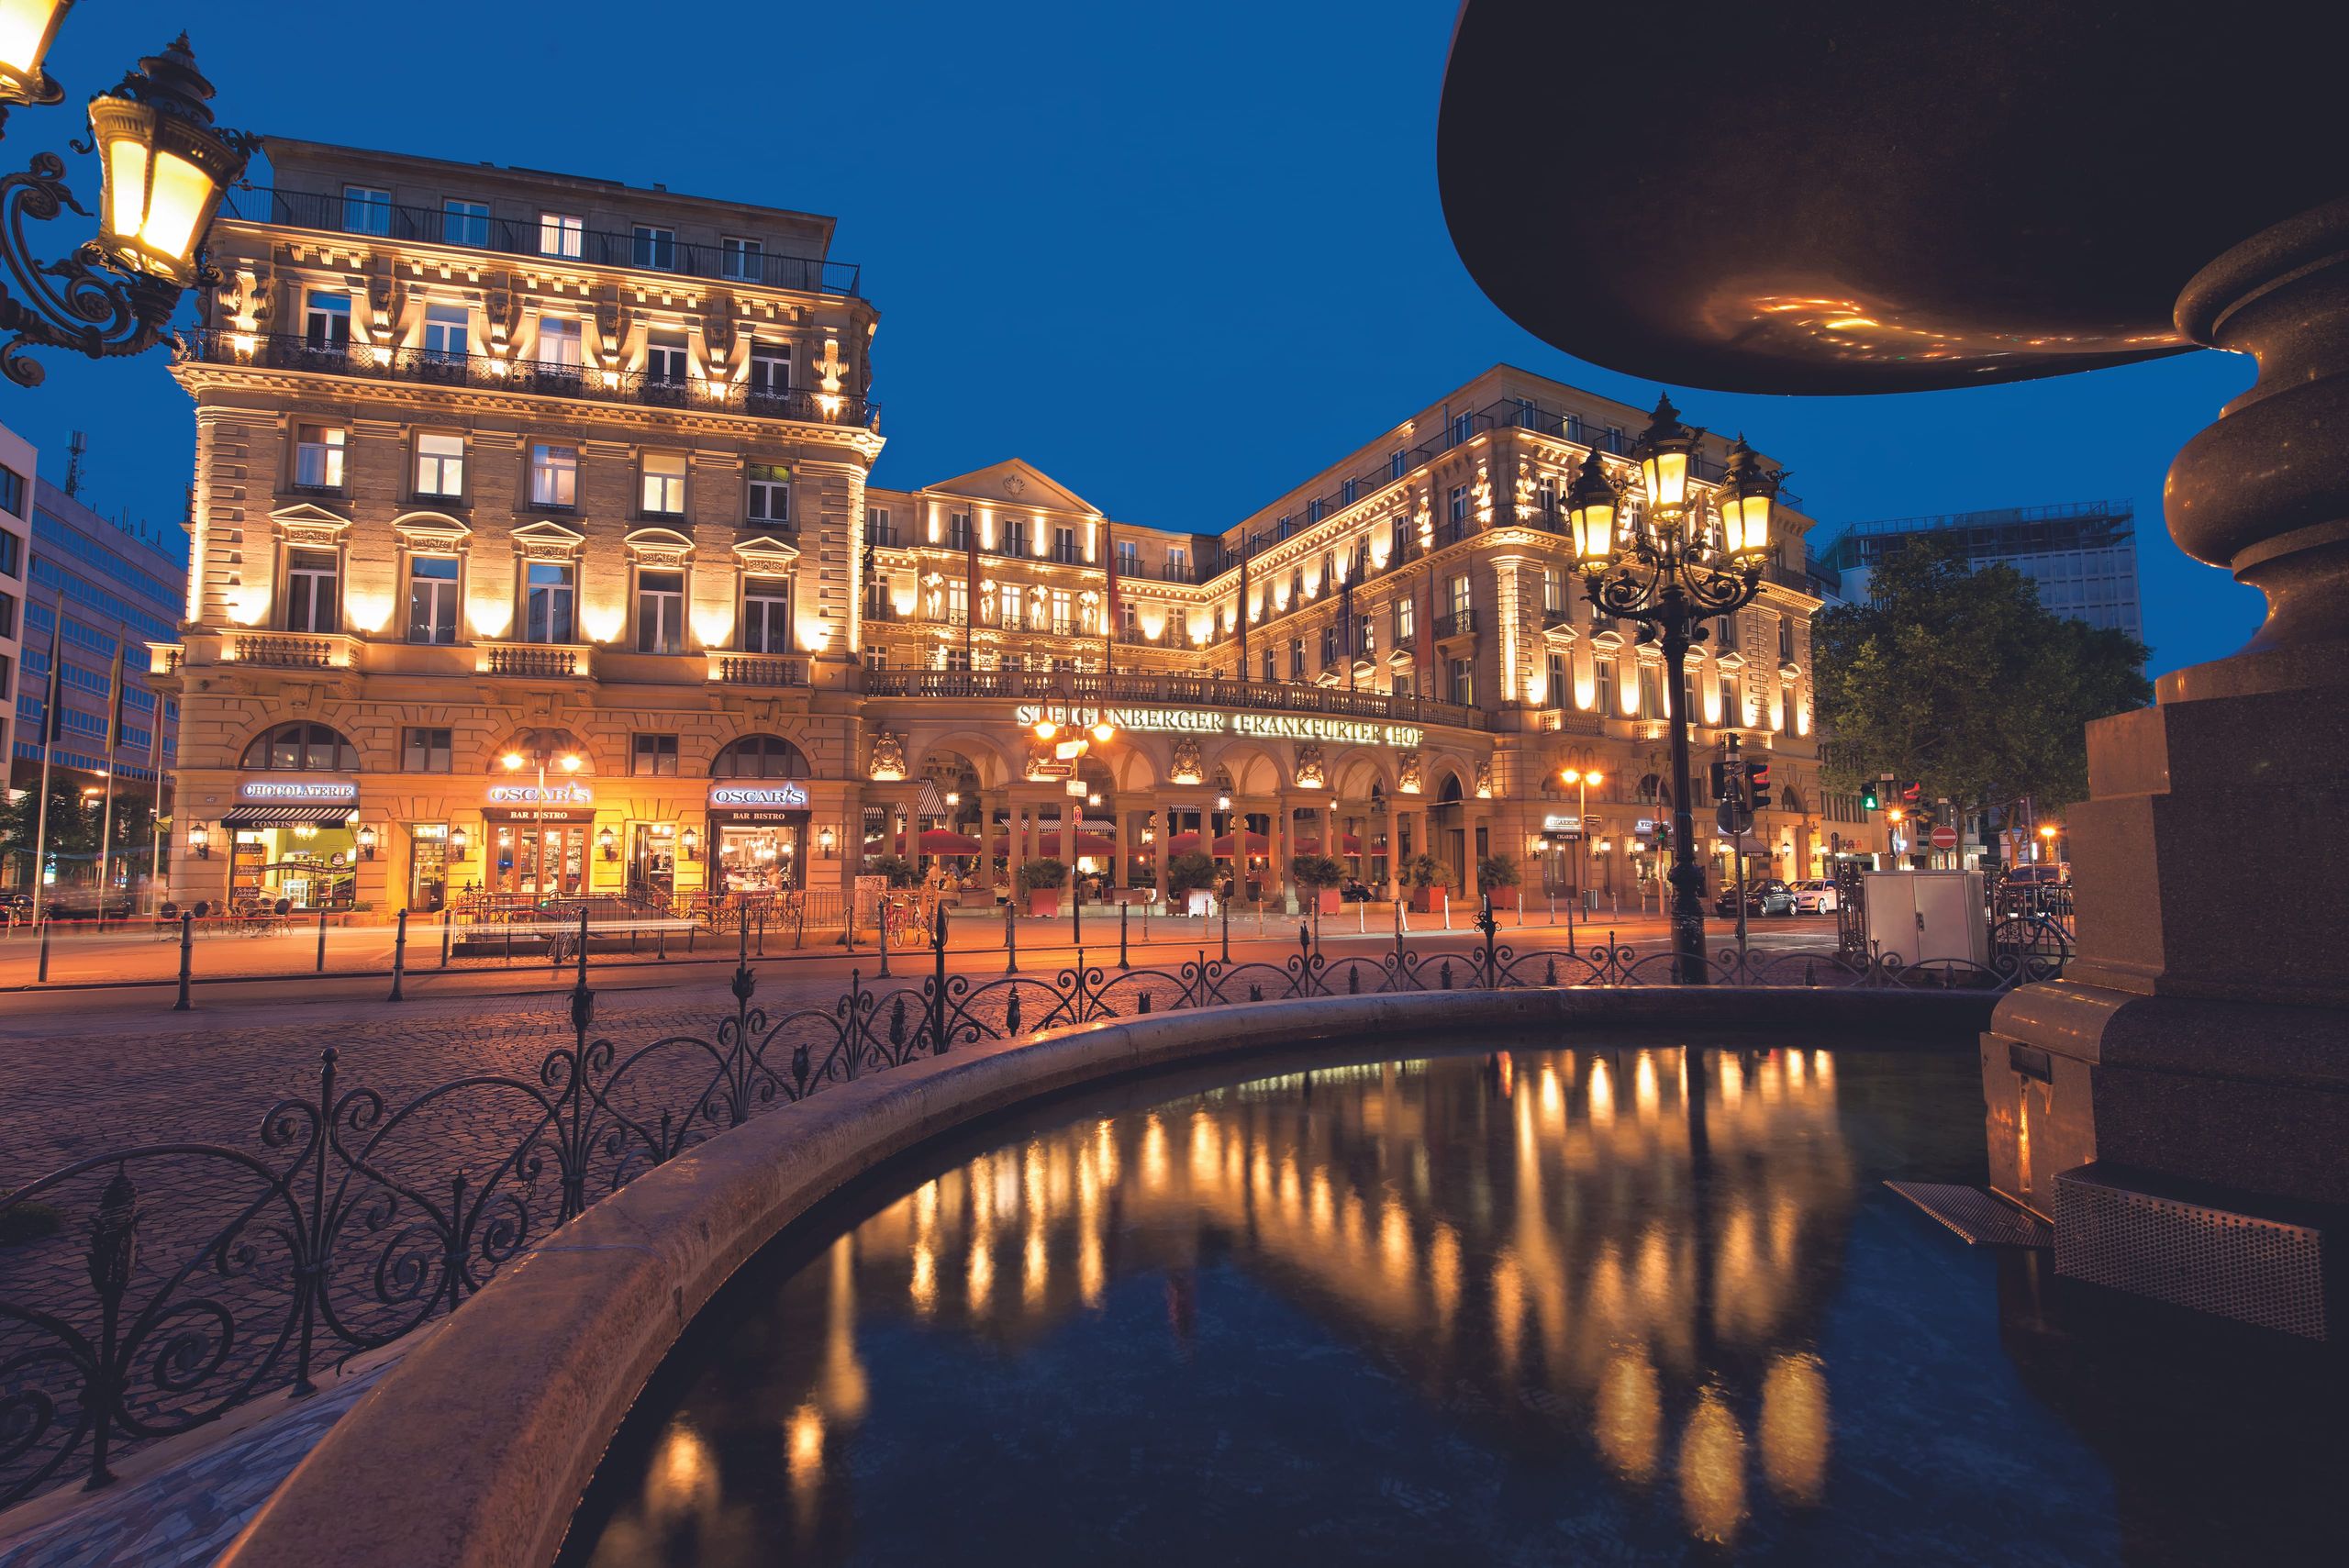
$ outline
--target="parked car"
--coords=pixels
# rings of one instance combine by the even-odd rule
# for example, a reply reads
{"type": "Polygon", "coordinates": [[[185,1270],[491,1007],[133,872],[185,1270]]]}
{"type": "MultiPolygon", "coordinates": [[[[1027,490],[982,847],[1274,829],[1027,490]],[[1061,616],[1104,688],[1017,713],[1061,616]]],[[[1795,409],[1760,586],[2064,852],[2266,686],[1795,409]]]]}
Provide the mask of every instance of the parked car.
{"type": "MultiPolygon", "coordinates": [[[[1743,889],[1747,915],[1771,915],[1792,916],[1796,911],[1795,893],[1783,880],[1770,878],[1751,880],[1743,889]]],[[[1724,888],[1716,900],[1716,914],[1732,918],[1737,914],[1739,889],[1733,886],[1724,888]]]]}
{"type": "Polygon", "coordinates": [[[1836,884],[1831,880],[1815,879],[1798,884],[1794,889],[1796,912],[1799,914],[1820,914],[1836,912],[1839,907],[1839,891],[1836,884]]]}
{"type": "Polygon", "coordinates": [[[1342,882],[1339,889],[1341,903],[1369,903],[1373,896],[1371,889],[1358,879],[1349,877],[1342,882]]]}
{"type": "MultiPolygon", "coordinates": [[[[61,885],[50,889],[43,901],[44,917],[61,920],[87,920],[98,917],[101,912],[99,890],[91,885],[61,885]]],[[[103,912],[106,919],[128,918],[136,905],[128,890],[108,890],[105,896],[103,912]]]]}

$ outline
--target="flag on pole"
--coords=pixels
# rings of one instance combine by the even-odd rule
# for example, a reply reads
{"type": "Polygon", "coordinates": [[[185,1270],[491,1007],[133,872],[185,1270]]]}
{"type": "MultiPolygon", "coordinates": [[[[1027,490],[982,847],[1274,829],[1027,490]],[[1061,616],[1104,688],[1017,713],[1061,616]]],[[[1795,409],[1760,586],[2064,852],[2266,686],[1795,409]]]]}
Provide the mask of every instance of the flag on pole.
{"type": "Polygon", "coordinates": [[[61,640],[62,616],[61,612],[53,623],[47,682],[45,688],[41,735],[45,759],[50,744],[61,737],[61,640]]]}
{"type": "Polygon", "coordinates": [[[116,639],[116,645],[110,670],[110,701],[106,736],[106,751],[108,771],[112,771],[114,755],[122,732],[126,693],[125,688],[125,640],[119,635],[116,639]]]}

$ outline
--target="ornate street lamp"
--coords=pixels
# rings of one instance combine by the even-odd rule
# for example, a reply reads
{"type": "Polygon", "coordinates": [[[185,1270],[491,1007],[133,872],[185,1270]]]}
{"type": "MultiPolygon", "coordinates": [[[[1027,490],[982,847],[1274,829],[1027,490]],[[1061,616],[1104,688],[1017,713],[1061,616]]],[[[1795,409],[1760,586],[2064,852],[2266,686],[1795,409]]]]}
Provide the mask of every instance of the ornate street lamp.
{"type": "MultiPolygon", "coordinates": [[[[58,347],[97,358],[139,353],[170,337],[169,320],[185,288],[213,280],[202,249],[220,201],[261,144],[256,136],[216,128],[208,104],[213,85],[198,72],[184,33],[161,54],[144,59],[113,91],[92,97],[88,111],[92,145],[101,160],[100,233],[62,261],[41,263],[27,254],[21,239],[24,218],[54,219],[65,207],[87,215],[65,183],[63,161],[50,152],[37,154],[28,171],[0,179],[0,251],[16,291],[0,290],[0,372],[22,386],[39,385],[44,368],[23,352],[28,347],[58,347]]],[[[72,0],[0,0],[0,125],[9,105],[55,103],[62,94],[39,63],[72,0]]]]}
{"type": "Polygon", "coordinates": [[[1589,601],[1601,615],[1640,621],[1661,639],[1666,667],[1673,786],[1672,917],[1675,978],[1682,984],[1704,984],[1709,976],[1703,945],[1702,871],[1694,849],[1684,672],[1690,646],[1706,640],[1705,620],[1734,612],[1755,597],[1770,540],[1770,517],[1783,472],[1765,473],[1742,438],[1731,449],[1727,473],[1713,499],[1718,523],[1690,482],[1701,432],[1683,426],[1666,395],[1634,445],[1640,509],[1633,517],[1593,449],[1569,493],[1570,539],[1589,601]]]}

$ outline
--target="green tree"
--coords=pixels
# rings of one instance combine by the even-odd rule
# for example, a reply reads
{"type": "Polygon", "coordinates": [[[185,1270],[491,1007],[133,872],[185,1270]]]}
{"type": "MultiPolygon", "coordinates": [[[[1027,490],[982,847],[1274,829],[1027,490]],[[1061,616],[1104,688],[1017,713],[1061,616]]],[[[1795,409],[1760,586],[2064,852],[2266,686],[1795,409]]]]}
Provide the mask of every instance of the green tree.
{"type": "Polygon", "coordinates": [[[2152,698],[2144,645],[2121,632],[2094,628],[2045,609],[2031,579],[2002,564],[1970,570],[1954,543],[1927,537],[1912,540],[1886,558],[1871,573],[1871,602],[1824,609],[1813,623],[1817,719],[1829,742],[1823,775],[1828,787],[1853,792],[1886,773],[1920,784],[1928,799],[1946,798],[1964,810],[2001,807],[2030,795],[2043,808],[2087,796],[2085,727],[2090,720],[2146,705],[2152,698]]]}

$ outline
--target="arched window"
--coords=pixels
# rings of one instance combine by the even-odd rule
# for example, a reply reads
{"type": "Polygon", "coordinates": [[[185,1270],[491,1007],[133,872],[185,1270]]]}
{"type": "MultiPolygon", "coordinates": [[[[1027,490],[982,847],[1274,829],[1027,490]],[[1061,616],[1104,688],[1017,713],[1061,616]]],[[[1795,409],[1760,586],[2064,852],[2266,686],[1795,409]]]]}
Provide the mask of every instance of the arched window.
{"type": "Polygon", "coordinates": [[[1448,773],[1439,794],[1439,805],[1456,805],[1462,802],[1464,794],[1460,777],[1455,773],[1448,773]]]}
{"type": "Polygon", "coordinates": [[[254,740],[246,750],[240,766],[247,770],[336,772],[358,772],[356,750],[349,740],[328,726],[308,723],[293,723],[275,727],[254,740]]]}
{"type": "Polygon", "coordinates": [[[806,779],[812,773],[806,756],[796,746],[776,736],[754,735],[739,740],[719,751],[712,767],[712,778],[768,778],[806,779]]]}

